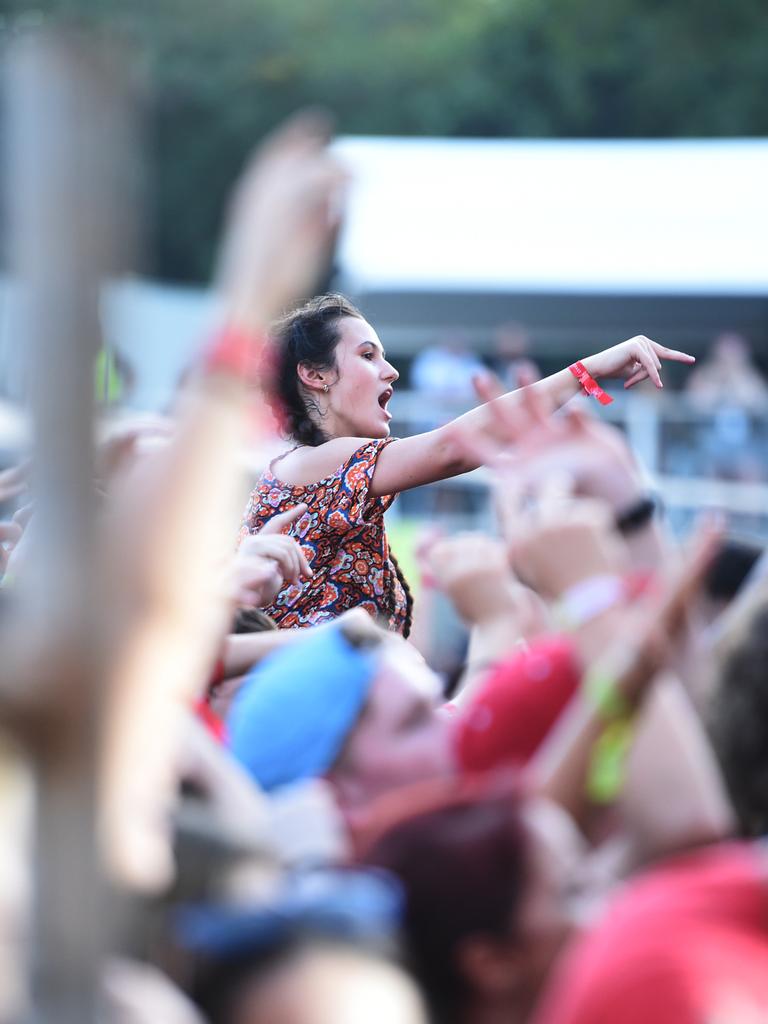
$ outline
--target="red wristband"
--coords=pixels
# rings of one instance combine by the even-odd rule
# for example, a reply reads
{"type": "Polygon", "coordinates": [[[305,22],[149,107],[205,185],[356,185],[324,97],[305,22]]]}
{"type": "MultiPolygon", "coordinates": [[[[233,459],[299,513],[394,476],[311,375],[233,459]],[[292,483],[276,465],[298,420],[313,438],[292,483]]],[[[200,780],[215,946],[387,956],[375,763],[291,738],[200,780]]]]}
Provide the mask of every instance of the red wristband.
{"type": "Polygon", "coordinates": [[[605,392],[589,373],[582,362],[578,361],[567,367],[576,378],[586,394],[594,398],[602,405],[607,405],[613,403],[613,398],[605,392]]]}
{"type": "Polygon", "coordinates": [[[268,412],[265,403],[274,404],[270,398],[275,374],[275,355],[266,335],[229,324],[220,328],[203,352],[201,359],[201,368],[203,375],[210,376],[222,375],[243,382],[250,397],[249,428],[255,438],[273,434],[282,427],[285,416],[279,408],[273,408],[272,416],[268,412]]]}
{"type": "Polygon", "coordinates": [[[210,374],[221,373],[247,379],[253,375],[260,353],[264,347],[263,340],[259,335],[250,333],[240,328],[230,325],[221,329],[215,336],[211,345],[203,353],[203,370],[210,374]]]}
{"type": "Polygon", "coordinates": [[[653,572],[649,570],[635,570],[626,574],[624,578],[625,590],[627,600],[632,602],[641,597],[653,594],[657,595],[659,592],[659,581],[657,575],[653,572]]]}
{"type": "Polygon", "coordinates": [[[212,709],[206,702],[201,700],[196,702],[194,706],[194,711],[196,716],[202,723],[209,732],[220,744],[225,745],[227,737],[226,725],[222,720],[212,709]]]}

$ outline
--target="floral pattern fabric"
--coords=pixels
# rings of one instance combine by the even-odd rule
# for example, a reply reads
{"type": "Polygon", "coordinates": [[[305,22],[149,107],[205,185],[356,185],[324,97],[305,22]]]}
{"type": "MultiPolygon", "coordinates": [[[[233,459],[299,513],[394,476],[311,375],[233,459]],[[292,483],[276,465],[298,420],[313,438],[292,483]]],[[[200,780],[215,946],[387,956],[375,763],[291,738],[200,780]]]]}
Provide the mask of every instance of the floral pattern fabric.
{"type": "Polygon", "coordinates": [[[378,455],[393,438],[366,441],[333,473],[319,482],[303,485],[289,485],[277,478],[270,469],[263,473],[250,497],[241,528],[241,538],[257,532],[276,514],[302,503],[307,503],[308,511],[290,527],[290,535],[298,540],[315,575],[310,579],[283,589],[273,604],[264,609],[281,628],[305,627],[328,621],[355,607],[364,607],[372,616],[382,616],[392,630],[402,632],[406,621],[406,596],[391,561],[384,523],[384,513],[397,495],[373,498],[368,494],[378,455]]]}

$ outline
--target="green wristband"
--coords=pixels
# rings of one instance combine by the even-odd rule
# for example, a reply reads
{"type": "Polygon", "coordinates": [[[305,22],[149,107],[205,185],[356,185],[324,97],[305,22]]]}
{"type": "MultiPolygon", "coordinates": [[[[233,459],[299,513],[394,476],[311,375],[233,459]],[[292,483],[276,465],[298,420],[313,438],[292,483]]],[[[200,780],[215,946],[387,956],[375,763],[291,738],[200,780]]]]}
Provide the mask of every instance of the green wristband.
{"type": "Polygon", "coordinates": [[[583,684],[583,692],[589,701],[602,718],[609,721],[631,717],[632,708],[626,697],[617,690],[615,677],[595,669],[588,672],[583,684]]]}
{"type": "Polygon", "coordinates": [[[586,788],[587,794],[591,801],[598,804],[613,803],[623,788],[626,772],[626,762],[633,736],[633,724],[627,717],[609,723],[593,747],[586,788]]]}

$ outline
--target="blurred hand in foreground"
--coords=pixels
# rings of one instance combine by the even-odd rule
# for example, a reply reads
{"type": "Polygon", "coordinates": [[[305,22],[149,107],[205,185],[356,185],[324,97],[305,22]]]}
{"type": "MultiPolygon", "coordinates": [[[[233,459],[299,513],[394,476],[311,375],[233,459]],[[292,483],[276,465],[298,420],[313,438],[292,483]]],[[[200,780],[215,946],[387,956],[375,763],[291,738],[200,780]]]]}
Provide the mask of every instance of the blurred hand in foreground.
{"type": "Polygon", "coordinates": [[[0,471],[0,504],[13,499],[24,493],[28,487],[28,476],[31,463],[28,460],[20,464],[0,471]]]}
{"type": "Polygon", "coordinates": [[[621,640],[617,639],[601,660],[605,672],[617,679],[617,689],[634,702],[657,672],[667,664],[672,650],[672,643],[680,640],[692,601],[701,587],[706,573],[723,539],[723,523],[715,520],[701,522],[687,544],[684,556],[672,570],[660,596],[652,592],[629,613],[633,623],[621,640]]]}
{"type": "Polygon", "coordinates": [[[479,533],[461,533],[450,538],[437,540],[424,554],[431,578],[449,598],[464,621],[470,626],[517,608],[519,589],[508,568],[504,544],[489,536],[479,533]]]}
{"type": "Polygon", "coordinates": [[[220,284],[229,314],[237,326],[256,331],[263,330],[276,315],[311,288],[329,254],[329,248],[338,223],[346,175],[337,159],[329,152],[330,124],[326,116],[308,112],[293,117],[256,150],[235,191],[222,250],[220,284]]]}
{"type": "Polygon", "coordinates": [[[7,571],[10,558],[14,548],[21,538],[23,533],[22,527],[18,524],[14,522],[4,521],[0,521],[0,577],[7,571]]]}
{"type": "MultiPolygon", "coordinates": [[[[635,607],[597,621],[603,624],[604,635],[594,655],[588,659],[591,677],[607,684],[600,698],[585,692],[578,694],[530,762],[529,770],[536,789],[568,810],[579,823],[586,824],[592,800],[586,781],[595,745],[612,722],[628,720],[643,702],[657,675],[666,665],[683,628],[687,612],[722,538],[722,528],[707,524],[697,532],[689,546],[686,558],[674,569],[661,594],[651,593],[635,607]],[[614,709],[605,704],[605,700],[613,701],[614,709]]],[[[620,777],[611,798],[618,798],[621,788],[620,777]]]]}
{"type": "Polygon", "coordinates": [[[130,417],[123,420],[104,424],[102,435],[96,446],[95,469],[97,484],[102,490],[107,490],[118,474],[128,471],[139,456],[157,446],[169,443],[173,435],[174,426],[172,420],[165,417],[143,415],[130,417]]]}
{"type": "Polygon", "coordinates": [[[627,566],[626,551],[614,528],[613,518],[605,503],[573,496],[569,491],[569,482],[553,479],[534,494],[520,485],[514,493],[511,479],[505,482],[500,512],[509,561],[516,574],[544,598],[554,600],[579,583],[593,577],[622,575],[627,566]]]}
{"type": "Polygon", "coordinates": [[[247,537],[241,545],[235,558],[232,573],[231,591],[234,602],[242,607],[263,607],[272,603],[284,586],[298,583],[311,577],[313,573],[298,541],[282,532],[307,511],[306,504],[299,504],[293,508],[277,515],[258,533],[247,537]]]}
{"type": "Polygon", "coordinates": [[[167,884],[172,868],[169,812],[176,794],[175,752],[187,702],[203,693],[231,611],[221,589],[221,566],[228,563],[244,499],[238,456],[253,412],[249,358],[259,356],[260,341],[269,322],[319,277],[334,229],[343,173],[327,149],[328,125],[315,117],[302,116],[278,131],[260,150],[245,173],[232,205],[223,247],[220,286],[225,328],[212,340],[199,375],[180,401],[175,436],[154,458],[142,459],[142,472],[124,474],[110,495],[111,505],[104,557],[112,560],[112,578],[120,584],[112,598],[120,609],[120,649],[109,685],[110,697],[102,773],[102,823],[109,864],[123,883],[151,891],[167,884]]]}
{"type": "Polygon", "coordinates": [[[626,550],[614,528],[614,512],[603,498],[610,486],[602,481],[606,474],[619,476],[627,483],[634,472],[634,461],[625,445],[598,424],[593,431],[584,417],[552,417],[540,394],[531,388],[525,389],[521,406],[509,411],[497,400],[498,390],[491,376],[476,381],[478,393],[495,419],[493,439],[464,436],[460,441],[487,465],[493,476],[499,521],[506,544],[509,563],[517,576],[544,597],[552,600],[577,583],[592,576],[621,574],[626,567],[626,550]],[[581,496],[576,496],[577,482],[581,484],[581,496]]]}
{"type": "Polygon", "coordinates": [[[553,476],[570,478],[574,494],[604,500],[615,512],[624,511],[644,491],[642,471],[620,430],[594,417],[581,406],[572,407],[554,417],[543,395],[532,387],[523,388],[521,405],[510,412],[498,399],[501,393],[499,383],[489,374],[477,379],[475,385],[479,397],[485,402],[494,421],[493,440],[462,437],[463,444],[485,463],[500,482],[509,479],[525,480],[539,486],[553,476]]]}

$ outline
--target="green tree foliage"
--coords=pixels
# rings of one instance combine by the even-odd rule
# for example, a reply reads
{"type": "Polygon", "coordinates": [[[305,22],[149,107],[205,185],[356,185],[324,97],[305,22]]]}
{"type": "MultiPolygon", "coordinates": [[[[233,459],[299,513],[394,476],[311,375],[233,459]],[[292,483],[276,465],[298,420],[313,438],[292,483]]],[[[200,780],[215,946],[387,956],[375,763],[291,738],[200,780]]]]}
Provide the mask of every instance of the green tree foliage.
{"type": "Polygon", "coordinates": [[[172,279],[199,280],[209,273],[224,198],[249,148],[278,120],[301,105],[320,104],[334,112],[339,131],[347,133],[493,136],[640,137],[768,135],[768,23],[764,0],[294,0],[49,0],[45,3],[5,0],[5,31],[22,21],[70,18],[106,27],[126,42],[148,87],[148,116],[153,164],[154,271],[172,279]]]}

